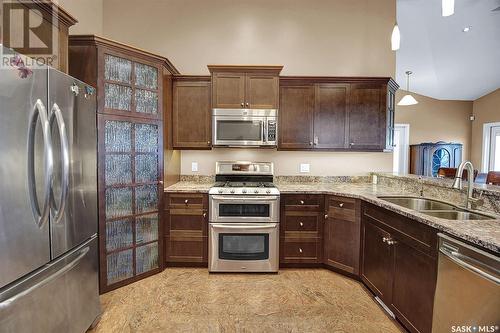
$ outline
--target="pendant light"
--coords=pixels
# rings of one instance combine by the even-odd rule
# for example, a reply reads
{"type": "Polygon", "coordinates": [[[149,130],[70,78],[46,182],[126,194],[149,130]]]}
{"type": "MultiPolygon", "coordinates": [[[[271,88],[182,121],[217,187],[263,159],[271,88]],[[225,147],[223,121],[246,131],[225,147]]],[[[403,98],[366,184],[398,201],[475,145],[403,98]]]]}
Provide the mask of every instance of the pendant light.
{"type": "Polygon", "coordinates": [[[456,0],[442,0],[442,16],[445,17],[450,16],[454,14],[454,1],[456,0]]]}
{"type": "Polygon", "coordinates": [[[391,49],[394,51],[398,50],[400,47],[400,31],[397,22],[396,22],[393,29],[391,36],[391,49]]]}
{"type": "MultiPolygon", "coordinates": [[[[418,104],[418,101],[410,94],[406,94],[399,102],[397,105],[402,106],[406,106],[418,104]]],[[[407,92],[409,92],[409,83],[410,75],[413,73],[410,71],[406,71],[405,73],[407,76],[407,92]]]]}

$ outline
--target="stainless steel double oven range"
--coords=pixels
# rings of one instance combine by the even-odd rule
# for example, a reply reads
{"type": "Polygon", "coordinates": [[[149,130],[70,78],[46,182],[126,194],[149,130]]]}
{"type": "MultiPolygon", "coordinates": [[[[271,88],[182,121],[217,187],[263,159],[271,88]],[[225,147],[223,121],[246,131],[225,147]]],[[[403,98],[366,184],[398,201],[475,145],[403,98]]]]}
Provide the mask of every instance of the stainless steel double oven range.
{"type": "Polygon", "coordinates": [[[209,272],[277,272],[279,267],[279,217],[280,197],[279,190],[273,185],[273,164],[258,162],[216,162],[216,185],[209,190],[209,272]]]}

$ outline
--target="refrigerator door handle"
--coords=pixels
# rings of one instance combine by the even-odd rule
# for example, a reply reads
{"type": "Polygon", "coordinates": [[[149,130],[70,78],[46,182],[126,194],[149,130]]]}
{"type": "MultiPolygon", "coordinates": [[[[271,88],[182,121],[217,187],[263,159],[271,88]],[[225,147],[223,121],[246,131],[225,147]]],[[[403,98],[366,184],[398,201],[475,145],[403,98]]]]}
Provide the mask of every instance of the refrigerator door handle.
{"type": "Polygon", "coordinates": [[[58,127],[60,139],[61,147],[62,180],[61,181],[61,192],[58,205],[56,205],[54,198],[53,190],[51,186],[51,205],[54,212],[54,222],[56,223],[60,222],[65,210],[68,195],[69,187],[69,153],[68,142],[65,123],[63,118],[62,113],[57,103],[54,103],[52,107],[49,119],[49,122],[51,126],[55,118],[58,127]]]}
{"type": "Polygon", "coordinates": [[[38,99],[35,104],[29,117],[28,138],[28,158],[27,162],[28,178],[28,189],[33,216],[36,224],[40,229],[48,220],[50,211],[50,194],[53,169],[53,156],[51,140],[50,127],[46,109],[42,101],[38,99]],[[36,126],[40,118],[40,120],[44,143],[44,165],[45,173],[44,177],[45,181],[44,198],[44,203],[41,212],[38,201],[38,197],[36,189],[35,172],[35,136],[36,126]]]}
{"type": "Polygon", "coordinates": [[[42,287],[60,276],[64,274],[76,266],[83,257],[89,252],[90,248],[91,247],[87,246],[78,251],[79,253],[77,257],[60,269],[53,274],[48,276],[42,280],[29,287],[7,299],[1,302],[0,303],[0,310],[7,308],[13,303],[15,303],[19,299],[29,294],[39,288],[42,287]]]}

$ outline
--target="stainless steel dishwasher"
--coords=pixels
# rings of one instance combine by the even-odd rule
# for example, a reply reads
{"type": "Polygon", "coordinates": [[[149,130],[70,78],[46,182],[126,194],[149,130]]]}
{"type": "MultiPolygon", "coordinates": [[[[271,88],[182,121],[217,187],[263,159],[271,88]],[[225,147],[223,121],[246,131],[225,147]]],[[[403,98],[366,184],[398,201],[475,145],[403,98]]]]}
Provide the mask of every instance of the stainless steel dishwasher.
{"type": "Polygon", "coordinates": [[[500,320],[500,258],[477,248],[443,234],[439,233],[439,251],[437,284],[434,302],[433,323],[432,333],[461,332],[499,332],[500,320]]]}

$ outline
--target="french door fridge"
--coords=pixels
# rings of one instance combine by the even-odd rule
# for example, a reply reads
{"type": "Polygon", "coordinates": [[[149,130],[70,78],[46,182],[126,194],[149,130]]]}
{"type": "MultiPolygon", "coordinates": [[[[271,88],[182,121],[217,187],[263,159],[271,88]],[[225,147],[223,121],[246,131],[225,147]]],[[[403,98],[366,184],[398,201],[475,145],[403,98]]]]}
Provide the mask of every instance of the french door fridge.
{"type": "Polygon", "coordinates": [[[97,209],[96,151],[97,144],[96,125],[96,98],[93,88],[65,74],[46,66],[34,64],[32,60],[0,45],[0,56],[2,60],[0,67],[0,332],[85,332],[100,313],[98,294],[97,209]]]}

